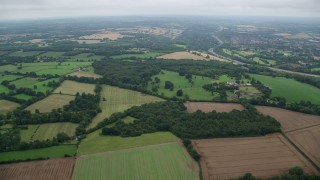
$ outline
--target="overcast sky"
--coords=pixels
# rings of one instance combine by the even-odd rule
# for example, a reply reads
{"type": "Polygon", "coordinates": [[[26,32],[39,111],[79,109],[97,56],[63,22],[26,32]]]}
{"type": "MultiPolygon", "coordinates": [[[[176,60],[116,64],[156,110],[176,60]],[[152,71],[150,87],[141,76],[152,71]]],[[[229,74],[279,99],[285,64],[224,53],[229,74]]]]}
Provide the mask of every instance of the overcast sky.
{"type": "Polygon", "coordinates": [[[125,15],[243,15],[266,16],[291,16],[314,17],[320,17],[320,0],[0,0],[0,19],[40,18],[55,17],[82,16],[94,16],[99,15],[103,16],[108,15],[116,16],[125,15]]]}

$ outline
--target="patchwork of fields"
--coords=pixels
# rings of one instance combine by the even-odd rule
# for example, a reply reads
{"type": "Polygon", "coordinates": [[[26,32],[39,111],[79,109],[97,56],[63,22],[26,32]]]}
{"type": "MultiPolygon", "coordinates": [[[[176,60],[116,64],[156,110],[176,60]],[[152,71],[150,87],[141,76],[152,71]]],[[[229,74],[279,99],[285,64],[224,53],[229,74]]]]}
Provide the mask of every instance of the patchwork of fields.
{"type": "Polygon", "coordinates": [[[75,180],[85,180],[94,179],[98,180],[109,179],[121,179],[144,180],[159,179],[174,180],[178,179],[189,180],[195,180],[199,179],[199,169],[196,163],[191,158],[181,145],[175,143],[171,144],[166,144],[143,147],[111,152],[81,156],[77,159],[72,179],[75,180]]]}
{"type": "Polygon", "coordinates": [[[211,139],[205,140],[198,140],[194,141],[197,151],[202,155],[201,166],[203,169],[203,176],[205,180],[212,179],[217,179],[217,180],[237,178],[250,171],[254,176],[262,178],[269,178],[283,173],[295,166],[301,167],[308,174],[317,173],[317,170],[301,155],[286,140],[281,134],[275,134],[264,137],[234,138],[211,139]]]}

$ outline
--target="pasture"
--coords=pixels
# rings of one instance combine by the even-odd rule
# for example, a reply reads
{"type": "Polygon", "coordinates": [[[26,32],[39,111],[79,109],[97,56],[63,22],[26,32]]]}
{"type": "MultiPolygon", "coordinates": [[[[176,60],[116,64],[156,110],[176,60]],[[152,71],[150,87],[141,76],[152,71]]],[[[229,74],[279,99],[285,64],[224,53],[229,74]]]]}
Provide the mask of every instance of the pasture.
{"type": "Polygon", "coordinates": [[[302,83],[295,80],[282,77],[275,77],[252,74],[250,76],[260,81],[264,84],[272,89],[272,93],[271,96],[274,97],[282,97],[286,98],[287,102],[291,103],[294,102],[298,102],[303,100],[305,101],[309,101],[316,104],[320,104],[320,89],[315,87],[308,84],[302,83]]]}
{"type": "Polygon", "coordinates": [[[192,113],[197,111],[199,110],[206,113],[214,111],[219,112],[229,112],[233,110],[244,110],[244,108],[241,104],[229,103],[220,103],[202,102],[191,102],[187,101],[189,102],[184,103],[185,107],[186,107],[188,112],[192,113]]]}
{"type": "Polygon", "coordinates": [[[2,180],[10,180],[8,179],[17,180],[27,179],[30,180],[32,179],[37,180],[69,180],[72,174],[73,166],[74,168],[75,159],[73,158],[62,158],[64,159],[59,159],[47,160],[28,162],[16,163],[12,164],[0,165],[0,176],[2,180]]]}
{"type": "Polygon", "coordinates": [[[95,94],[94,92],[95,86],[94,84],[90,84],[75,82],[76,81],[65,80],[58,88],[54,90],[54,93],[69,95],[76,95],[78,93],[82,94],[83,93],[91,94],[95,94]]]}
{"type": "MultiPolygon", "coordinates": [[[[193,75],[192,78],[193,83],[190,83],[188,79],[185,78],[185,76],[181,76],[176,72],[162,70],[163,73],[161,73],[151,78],[154,79],[157,77],[160,79],[160,85],[157,93],[166,97],[175,97],[177,92],[180,88],[183,92],[183,96],[181,98],[185,97],[184,96],[184,95],[188,95],[190,100],[209,100],[209,101],[213,99],[217,96],[217,92],[212,95],[211,91],[210,93],[201,87],[206,84],[210,84],[213,80],[211,78],[198,76],[193,75]],[[174,87],[173,91],[168,90],[170,89],[165,89],[165,81],[171,81],[174,85],[174,87]]],[[[149,81],[147,89],[151,91],[152,89],[152,85],[149,81]]]]}
{"type": "Polygon", "coordinates": [[[148,53],[138,54],[126,54],[111,56],[112,59],[133,59],[131,58],[144,59],[155,58],[159,56],[163,55],[163,53],[153,52],[146,52],[148,53]]]}
{"type": "MultiPolygon", "coordinates": [[[[75,56],[70,56],[70,60],[73,61],[93,61],[97,60],[97,61],[102,59],[105,57],[103,56],[97,55],[90,53],[80,53],[82,54],[73,55],[75,56]]],[[[87,63],[88,66],[90,64],[88,63],[92,64],[89,62],[78,62],[81,63],[87,63]]]]}
{"type": "Polygon", "coordinates": [[[31,141],[32,138],[36,132],[39,127],[39,125],[37,124],[35,125],[29,125],[25,126],[28,128],[24,129],[20,129],[20,134],[22,143],[23,142],[27,142],[31,141]]]}
{"type": "Polygon", "coordinates": [[[5,113],[9,111],[12,111],[21,105],[19,104],[11,101],[5,100],[0,100],[0,114],[3,113],[5,113]]]}
{"type": "Polygon", "coordinates": [[[157,57],[157,59],[170,59],[181,60],[185,59],[192,60],[206,60],[206,58],[202,56],[193,54],[189,52],[185,51],[181,51],[183,52],[176,52],[163,55],[157,57]]]}
{"type": "Polygon", "coordinates": [[[274,118],[278,121],[280,122],[282,131],[286,132],[295,130],[312,126],[320,124],[320,116],[313,115],[297,112],[287,110],[279,108],[264,106],[256,106],[256,109],[261,113],[265,115],[268,115],[274,118]]]}
{"type": "Polygon", "coordinates": [[[18,94],[12,97],[14,97],[19,98],[17,99],[27,100],[32,99],[32,96],[25,94],[18,94]]]}
{"type": "Polygon", "coordinates": [[[46,52],[40,55],[42,57],[50,57],[55,58],[63,56],[63,54],[66,52],[59,52],[54,51],[50,52],[46,52]]]}
{"type": "Polygon", "coordinates": [[[23,57],[37,56],[38,55],[43,52],[41,51],[24,51],[26,52],[22,51],[19,51],[9,54],[10,56],[23,57]]]}
{"type": "Polygon", "coordinates": [[[134,106],[139,106],[143,104],[155,102],[164,101],[163,100],[157,97],[152,96],[143,94],[139,92],[134,91],[107,85],[103,85],[103,86],[101,94],[100,107],[102,111],[102,112],[97,115],[92,121],[88,128],[92,128],[94,127],[100,122],[111,115],[116,112],[122,112],[134,106]]]}
{"type": "Polygon", "coordinates": [[[60,145],[58,146],[54,146],[46,148],[35,149],[20,151],[1,152],[0,155],[0,162],[6,161],[17,160],[35,159],[42,158],[59,158],[64,157],[65,154],[72,156],[76,153],[77,148],[76,145],[60,145]]]}
{"type": "Polygon", "coordinates": [[[9,64],[11,65],[6,65],[0,66],[0,73],[7,72],[5,71],[11,72],[17,70],[18,67],[14,65],[9,64]]]}
{"type": "Polygon", "coordinates": [[[0,85],[0,93],[5,93],[6,94],[10,92],[10,90],[5,86],[1,84],[0,85]]]}
{"type": "Polygon", "coordinates": [[[30,110],[33,114],[37,108],[38,109],[40,113],[45,113],[50,112],[54,109],[63,108],[63,106],[68,105],[70,101],[74,100],[75,98],[75,96],[68,95],[52,94],[47,97],[46,98],[36,102],[27,107],[26,110],[30,110]]]}
{"type": "Polygon", "coordinates": [[[48,90],[49,92],[53,90],[53,87],[48,86],[49,82],[58,82],[60,81],[59,78],[53,78],[42,81],[36,78],[35,78],[26,77],[15,81],[10,82],[10,84],[14,84],[16,87],[17,88],[28,88],[32,89],[37,92],[41,92],[45,94],[48,90]]]}
{"type": "Polygon", "coordinates": [[[320,143],[319,139],[320,135],[320,125],[319,125],[311,127],[290,132],[289,132],[285,135],[302,151],[319,167],[320,167],[320,143]]]}
{"type": "Polygon", "coordinates": [[[176,142],[180,140],[176,137],[176,136],[169,132],[159,132],[147,134],[143,134],[143,135],[135,137],[129,137],[111,136],[101,135],[101,130],[97,130],[87,135],[87,137],[81,141],[81,142],[78,149],[78,155],[91,154],[116,150],[125,149],[144,146],[171,142],[176,142]]]}
{"type": "Polygon", "coordinates": [[[93,179],[97,180],[110,179],[120,179],[143,180],[163,179],[170,180],[182,179],[185,180],[199,180],[199,169],[197,163],[193,161],[187,152],[181,145],[174,143],[170,144],[166,144],[142,147],[118,151],[82,156],[77,159],[72,179],[75,180],[86,180],[93,179]]]}
{"type": "Polygon", "coordinates": [[[226,179],[234,179],[244,175],[246,173],[252,173],[252,175],[261,178],[268,178],[273,177],[288,171],[291,168],[297,166],[301,167],[305,172],[307,174],[317,173],[317,170],[301,155],[296,150],[282,135],[278,134],[268,135],[269,136],[259,137],[237,138],[224,138],[200,140],[193,141],[196,148],[203,158],[201,160],[201,165],[204,179],[217,179],[221,180],[226,179]]]}
{"type": "Polygon", "coordinates": [[[66,122],[63,122],[59,123],[52,123],[40,124],[36,131],[32,136],[32,141],[37,140],[45,140],[49,139],[50,140],[54,137],[56,137],[58,133],[65,133],[69,136],[75,136],[75,130],[78,125],[78,124],[66,122]]]}
{"type": "Polygon", "coordinates": [[[14,75],[0,75],[0,83],[6,80],[9,81],[13,81],[19,78],[22,78],[22,76],[14,75]]]}
{"type": "Polygon", "coordinates": [[[67,75],[69,76],[84,77],[94,78],[97,79],[102,77],[102,76],[89,71],[77,71],[75,72],[74,72],[70,74],[67,75]]]}

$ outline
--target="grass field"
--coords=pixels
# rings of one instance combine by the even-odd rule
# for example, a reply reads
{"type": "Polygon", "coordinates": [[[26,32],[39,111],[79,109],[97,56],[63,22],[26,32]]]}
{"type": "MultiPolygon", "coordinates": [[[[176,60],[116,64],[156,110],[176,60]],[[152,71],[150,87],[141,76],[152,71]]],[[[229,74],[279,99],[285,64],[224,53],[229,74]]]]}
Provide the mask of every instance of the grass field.
{"type": "Polygon", "coordinates": [[[66,52],[47,52],[42,54],[41,55],[41,56],[50,57],[56,58],[59,57],[64,56],[62,55],[66,52]]]}
{"type": "Polygon", "coordinates": [[[88,128],[92,128],[94,127],[100,122],[111,115],[112,114],[116,112],[121,112],[134,106],[138,106],[143,104],[162,101],[160,98],[148,95],[143,94],[139,92],[134,91],[120,88],[106,85],[104,85],[101,94],[100,108],[102,109],[102,112],[97,115],[92,121],[88,128]],[[105,100],[107,101],[103,101],[103,98],[107,99],[105,100]]]}
{"type": "Polygon", "coordinates": [[[21,141],[23,142],[27,142],[31,140],[31,139],[34,135],[39,127],[39,125],[35,124],[37,125],[30,125],[26,126],[29,128],[25,129],[21,129],[20,131],[21,141]]]}
{"type": "Polygon", "coordinates": [[[320,89],[310,85],[296,81],[297,80],[280,77],[278,77],[274,78],[270,76],[265,76],[261,75],[251,74],[252,77],[260,81],[272,89],[272,97],[282,97],[286,98],[287,102],[297,102],[302,100],[307,101],[309,101],[316,104],[320,104],[320,89]]]}
{"type": "MultiPolygon", "coordinates": [[[[163,70],[161,71],[164,72],[157,75],[152,78],[153,79],[157,76],[160,80],[160,86],[158,90],[158,94],[163,95],[167,97],[171,97],[176,96],[177,91],[180,89],[183,91],[183,95],[188,95],[191,101],[192,100],[212,100],[215,96],[216,94],[212,95],[211,92],[209,92],[202,88],[202,86],[206,84],[210,84],[212,81],[212,79],[207,77],[195,76],[193,74],[193,78],[194,84],[192,84],[183,76],[179,76],[179,74],[175,72],[163,70]],[[169,89],[165,89],[165,81],[171,81],[174,85],[174,89],[175,90],[171,91],[169,89]]],[[[150,82],[149,81],[148,89],[151,90],[152,86],[150,82]]]]}
{"type": "Polygon", "coordinates": [[[17,88],[28,88],[32,89],[37,92],[41,92],[45,94],[48,90],[49,92],[53,90],[53,88],[48,86],[48,83],[51,82],[56,81],[54,82],[59,82],[59,78],[53,78],[42,81],[40,81],[36,78],[34,78],[27,77],[14,81],[10,82],[10,84],[14,84],[16,87],[17,88]],[[36,86],[36,88],[33,87],[36,86]]]}
{"type": "Polygon", "coordinates": [[[30,96],[26,94],[18,94],[13,97],[15,97],[19,99],[26,100],[32,99],[32,96],[30,96]]]}
{"type": "Polygon", "coordinates": [[[129,59],[133,58],[142,59],[155,58],[159,56],[163,55],[163,53],[153,52],[146,52],[148,53],[140,54],[127,54],[119,55],[111,56],[111,58],[116,59],[129,59]]]}
{"type": "Polygon", "coordinates": [[[156,57],[159,59],[170,59],[181,60],[185,59],[198,60],[206,60],[206,58],[205,57],[196,55],[186,51],[181,51],[183,52],[176,52],[168,54],[163,55],[156,57]]]}
{"type": "Polygon", "coordinates": [[[0,84],[0,93],[5,93],[6,94],[10,92],[10,90],[5,86],[0,84]]]}
{"type": "Polygon", "coordinates": [[[191,158],[181,145],[175,143],[171,144],[167,144],[137,148],[120,151],[111,152],[92,155],[82,156],[76,161],[76,163],[72,179],[75,180],[88,180],[93,179],[97,180],[110,179],[119,179],[142,180],[152,180],[156,179],[175,180],[179,179],[184,180],[195,180],[199,179],[199,169],[196,163],[191,158]]]}
{"type": "Polygon", "coordinates": [[[23,76],[13,75],[0,75],[0,83],[6,80],[8,81],[12,81],[22,77],[23,76]]]}
{"type": "Polygon", "coordinates": [[[35,56],[40,54],[41,53],[43,52],[41,51],[28,51],[24,52],[18,51],[17,52],[11,53],[10,56],[22,57],[35,56]]]}
{"type": "Polygon", "coordinates": [[[90,53],[82,53],[74,56],[70,56],[71,59],[69,60],[74,61],[80,60],[85,61],[89,61],[100,60],[104,58],[104,56],[97,55],[90,53]]]}
{"type": "Polygon", "coordinates": [[[94,93],[95,85],[93,84],[89,84],[76,82],[74,81],[66,80],[56,89],[55,89],[54,93],[59,93],[69,95],[75,95],[79,92],[80,94],[85,93],[96,94],[94,93]]]}
{"type": "Polygon", "coordinates": [[[76,149],[77,149],[76,145],[58,145],[60,146],[47,147],[49,148],[34,149],[22,151],[0,152],[0,162],[14,160],[36,159],[39,158],[48,158],[46,157],[53,158],[57,158],[64,157],[65,154],[72,155],[72,156],[76,153],[76,149]]]}
{"type": "Polygon", "coordinates": [[[17,70],[17,66],[11,65],[2,65],[4,66],[0,66],[0,73],[2,73],[6,71],[11,72],[17,70]]]}
{"type": "Polygon", "coordinates": [[[97,153],[117,150],[143,146],[171,142],[177,142],[179,139],[171,133],[167,132],[159,132],[147,134],[144,134],[140,136],[134,137],[128,137],[124,138],[119,136],[109,136],[101,135],[101,129],[89,134],[88,134],[86,138],[83,140],[81,142],[78,149],[78,155],[91,154],[97,153]]]}
{"type": "Polygon", "coordinates": [[[52,94],[42,100],[38,101],[35,103],[27,107],[26,110],[30,110],[33,114],[37,108],[41,113],[51,112],[54,109],[63,108],[64,105],[68,105],[70,101],[74,100],[75,98],[75,96],[68,95],[52,94]]]}
{"type": "Polygon", "coordinates": [[[2,180],[69,180],[72,174],[73,166],[74,168],[75,159],[73,158],[62,158],[60,159],[46,160],[29,162],[17,163],[12,164],[0,165],[0,176],[2,180]]]}
{"type": "Polygon", "coordinates": [[[75,130],[78,125],[78,124],[66,122],[61,122],[63,123],[51,123],[41,124],[34,135],[33,134],[32,140],[45,140],[50,139],[50,140],[54,137],[56,137],[58,133],[62,133],[63,132],[67,134],[69,136],[75,136],[75,130]]]}
{"type": "Polygon", "coordinates": [[[0,100],[0,114],[3,113],[5,113],[9,111],[13,111],[15,109],[20,106],[20,104],[13,102],[5,100],[0,100]]]}

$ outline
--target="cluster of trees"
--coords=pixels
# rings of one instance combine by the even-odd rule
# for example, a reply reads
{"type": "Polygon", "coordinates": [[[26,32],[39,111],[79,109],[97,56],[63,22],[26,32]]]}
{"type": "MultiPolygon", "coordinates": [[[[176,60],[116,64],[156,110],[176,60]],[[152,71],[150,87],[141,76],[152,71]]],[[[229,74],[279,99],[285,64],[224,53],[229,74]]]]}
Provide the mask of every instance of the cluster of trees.
{"type": "Polygon", "coordinates": [[[184,139],[183,142],[183,143],[186,148],[188,152],[194,160],[199,161],[201,157],[199,153],[193,148],[192,142],[188,139],[184,139]]]}
{"type": "Polygon", "coordinates": [[[194,139],[223,137],[246,136],[264,135],[269,133],[280,132],[280,124],[273,118],[264,116],[259,113],[253,108],[248,108],[247,110],[241,111],[234,110],[229,113],[216,113],[218,112],[205,113],[198,111],[194,113],[186,113],[184,105],[179,102],[163,102],[159,103],[155,103],[139,106],[141,107],[134,107],[124,112],[125,116],[129,116],[139,119],[132,124],[126,124],[121,121],[117,121],[114,126],[109,128],[105,127],[103,130],[103,134],[108,135],[119,135],[124,137],[129,136],[138,136],[144,133],[150,133],[158,131],[169,131],[181,138],[190,138],[194,139]]]}

